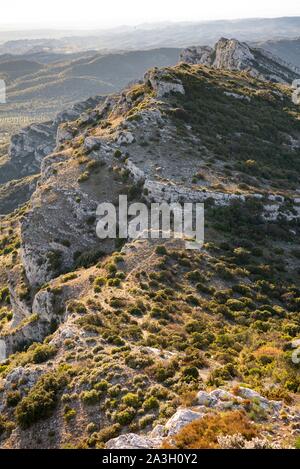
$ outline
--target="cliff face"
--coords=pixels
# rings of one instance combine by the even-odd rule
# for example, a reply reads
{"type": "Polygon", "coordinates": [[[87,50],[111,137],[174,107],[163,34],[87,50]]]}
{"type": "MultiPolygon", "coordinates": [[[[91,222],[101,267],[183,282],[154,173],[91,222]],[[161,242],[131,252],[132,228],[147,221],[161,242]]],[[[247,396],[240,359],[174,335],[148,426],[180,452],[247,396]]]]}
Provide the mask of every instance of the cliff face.
{"type": "MultiPolygon", "coordinates": [[[[56,121],[55,149],[45,157],[30,155],[33,167],[41,159],[40,179],[28,205],[1,220],[0,253],[1,318],[0,341],[1,374],[0,403],[3,447],[61,447],[70,443],[87,447],[103,447],[106,442],[126,431],[126,441],[109,441],[110,448],[129,443],[159,445],[169,434],[170,426],[178,432],[196,412],[196,419],[204,418],[209,411],[247,411],[262,424],[263,418],[272,426],[272,411],[276,410],[274,431],[287,447],[293,443],[293,425],[300,415],[295,405],[285,408],[288,418],[281,417],[282,401],[300,389],[299,377],[289,355],[298,334],[299,272],[297,261],[299,254],[299,109],[292,103],[290,87],[256,79],[247,70],[235,71],[183,63],[175,67],[150,70],[141,82],[103,100],[90,102],[67,122],[67,114],[56,121]],[[117,203],[119,194],[127,194],[130,201],[163,202],[205,202],[207,241],[202,251],[187,251],[180,240],[124,240],[99,240],[96,235],[96,206],[102,202],[117,203]],[[261,392],[246,403],[221,390],[221,394],[197,393],[210,387],[231,389],[235,382],[245,383],[261,392]],[[148,434],[146,444],[135,435],[144,431],[148,434]],[[164,425],[151,434],[151,426],[164,425]],[[43,399],[50,388],[50,400],[43,399]],[[14,394],[18,382],[18,395],[14,394]]],[[[253,59],[243,46],[237,55],[229,51],[216,55],[217,63],[242,64],[253,59]]]]}
{"type": "Polygon", "coordinates": [[[7,213],[27,202],[34,191],[37,175],[40,171],[42,160],[53,151],[57,143],[57,134],[59,126],[63,123],[69,121],[74,121],[81,116],[82,122],[86,119],[84,112],[92,108],[105,99],[104,97],[97,96],[76,104],[70,108],[59,113],[53,121],[46,122],[38,124],[33,124],[21,130],[11,137],[7,160],[1,167],[0,176],[0,215],[7,213]]]}
{"type": "MultiPolygon", "coordinates": [[[[13,167],[15,172],[15,179],[19,179],[23,177],[39,173],[41,164],[44,157],[52,152],[56,145],[56,136],[58,127],[61,123],[75,120],[88,109],[93,108],[105,98],[99,96],[76,104],[69,109],[65,110],[57,115],[55,120],[39,124],[33,124],[21,130],[16,134],[12,135],[8,155],[9,159],[7,164],[13,167]]],[[[11,174],[6,175],[5,167],[1,168],[0,183],[6,182],[11,179],[11,174]]]]}
{"type": "Polygon", "coordinates": [[[206,46],[193,47],[186,49],[182,52],[180,57],[183,62],[194,64],[204,64],[218,69],[237,70],[245,70],[254,77],[266,80],[289,84],[295,79],[300,77],[300,70],[295,66],[288,63],[269,52],[262,49],[251,47],[245,43],[232,39],[221,38],[213,48],[206,46]]]}

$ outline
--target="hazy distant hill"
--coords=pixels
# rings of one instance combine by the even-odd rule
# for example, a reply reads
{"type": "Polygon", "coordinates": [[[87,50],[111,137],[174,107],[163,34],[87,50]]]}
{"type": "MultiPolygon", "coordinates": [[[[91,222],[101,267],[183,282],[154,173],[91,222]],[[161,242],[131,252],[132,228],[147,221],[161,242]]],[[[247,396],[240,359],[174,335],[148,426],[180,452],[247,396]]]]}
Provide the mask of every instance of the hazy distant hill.
{"type": "Polygon", "coordinates": [[[50,118],[65,107],[94,95],[105,94],[117,91],[129,82],[140,79],[148,68],[155,66],[164,66],[177,64],[179,58],[180,50],[173,47],[143,51],[138,51],[110,54],[97,53],[90,51],[73,54],[60,54],[49,52],[43,52],[12,56],[7,55],[0,57],[0,78],[5,79],[8,85],[7,90],[7,105],[1,105],[1,127],[5,128],[3,119],[17,118],[30,116],[36,120],[43,114],[43,120],[50,118]]]}
{"type": "Polygon", "coordinates": [[[272,40],[261,42],[257,45],[271,52],[281,58],[287,61],[300,67],[300,36],[299,38],[288,40],[289,39],[276,40],[272,41],[272,40]]]}
{"type": "Polygon", "coordinates": [[[29,74],[35,73],[43,69],[43,65],[35,61],[29,60],[27,58],[23,58],[19,56],[18,57],[8,58],[6,55],[4,60],[0,60],[0,74],[1,78],[6,80],[9,84],[11,81],[19,78],[29,74]]]}
{"type": "Polygon", "coordinates": [[[141,49],[163,47],[185,47],[195,44],[206,44],[213,45],[221,36],[230,37],[245,41],[263,41],[272,39],[291,38],[298,37],[300,29],[300,17],[283,17],[279,18],[259,19],[226,20],[199,22],[190,22],[147,24],[139,25],[135,27],[123,27],[99,31],[34,31],[11,31],[0,32],[0,42],[10,41],[0,47],[0,53],[25,53],[38,48],[48,48],[53,51],[72,52],[81,50],[96,49],[100,50],[141,49]]]}

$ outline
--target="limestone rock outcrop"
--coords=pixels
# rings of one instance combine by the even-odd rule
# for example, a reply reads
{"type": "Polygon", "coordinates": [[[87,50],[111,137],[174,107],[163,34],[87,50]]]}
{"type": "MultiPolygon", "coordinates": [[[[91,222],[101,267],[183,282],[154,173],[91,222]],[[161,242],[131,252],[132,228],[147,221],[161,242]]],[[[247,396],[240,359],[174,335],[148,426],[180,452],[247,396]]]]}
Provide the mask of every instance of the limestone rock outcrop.
{"type": "MultiPolygon", "coordinates": [[[[150,433],[143,435],[139,435],[132,433],[128,434],[124,434],[107,442],[106,448],[111,449],[143,449],[160,448],[165,439],[172,441],[172,438],[187,425],[193,421],[201,419],[205,416],[217,411],[227,412],[233,410],[244,410],[251,405],[260,406],[261,410],[266,412],[266,421],[270,420],[279,419],[279,412],[284,406],[283,402],[270,400],[262,396],[257,392],[249,388],[243,387],[238,387],[236,395],[223,388],[217,388],[209,393],[204,391],[199,391],[197,395],[197,405],[191,408],[179,408],[173,416],[163,425],[157,425],[150,433]]],[[[248,442],[237,436],[235,438],[224,435],[220,440],[221,447],[228,448],[234,448],[249,449],[275,447],[269,443],[267,439],[262,439],[256,438],[248,442]]],[[[291,407],[285,409],[292,421],[300,419],[300,415],[298,410],[291,407]]]]}
{"type": "Polygon", "coordinates": [[[213,67],[217,69],[223,69],[245,71],[254,77],[265,80],[291,84],[293,80],[300,77],[300,69],[290,64],[275,56],[271,53],[262,49],[251,47],[247,44],[234,39],[221,38],[213,48],[206,46],[191,47],[184,50],[181,54],[180,59],[184,62],[192,64],[201,64],[213,67]]]}
{"type": "MultiPolygon", "coordinates": [[[[96,96],[74,105],[70,108],[63,111],[58,114],[53,121],[50,121],[36,124],[32,124],[22,129],[17,133],[12,136],[8,153],[9,159],[9,164],[13,166],[15,173],[15,179],[19,179],[26,176],[39,173],[42,159],[53,151],[56,145],[56,139],[58,127],[65,122],[74,121],[82,115],[82,121],[84,124],[84,112],[94,108],[105,99],[101,96],[96,96]]],[[[1,172],[1,182],[8,182],[9,174],[5,180],[5,166],[1,172]]]]}

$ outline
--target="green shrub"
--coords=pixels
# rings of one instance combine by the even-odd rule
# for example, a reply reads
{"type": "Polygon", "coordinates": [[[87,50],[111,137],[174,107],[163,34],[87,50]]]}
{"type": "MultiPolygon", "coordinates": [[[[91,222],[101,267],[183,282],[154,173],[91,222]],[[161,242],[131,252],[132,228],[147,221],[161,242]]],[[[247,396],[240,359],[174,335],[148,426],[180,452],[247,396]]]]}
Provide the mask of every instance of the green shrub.
{"type": "Polygon", "coordinates": [[[144,429],[148,426],[152,424],[155,419],[155,415],[147,414],[149,415],[146,415],[139,420],[138,425],[140,429],[144,429]]]}
{"type": "Polygon", "coordinates": [[[10,407],[16,407],[16,405],[20,402],[21,398],[21,394],[20,391],[10,391],[7,393],[6,402],[7,406],[10,407]]]}
{"type": "Polygon", "coordinates": [[[149,410],[158,409],[159,407],[159,402],[157,398],[153,396],[151,396],[145,400],[143,404],[143,406],[144,410],[148,411],[149,410]]]}
{"type": "Polygon", "coordinates": [[[137,317],[143,316],[143,311],[139,308],[137,306],[133,306],[128,309],[128,313],[134,316],[139,316],[137,317]]]}
{"type": "Polygon", "coordinates": [[[0,436],[1,436],[7,432],[11,432],[14,426],[14,424],[6,419],[1,413],[0,416],[0,436]]]}
{"type": "Polygon", "coordinates": [[[76,415],[77,414],[76,410],[71,408],[67,405],[66,405],[64,409],[64,419],[68,422],[73,419],[76,415]]]}
{"type": "Polygon", "coordinates": [[[189,382],[190,381],[197,380],[199,377],[199,373],[198,369],[194,366],[188,366],[182,369],[182,374],[184,378],[184,380],[189,382]]]}
{"type": "Polygon", "coordinates": [[[294,445],[295,449],[300,449],[300,438],[299,436],[296,440],[294,445]]]}
{"type": "Polygon", "coordinates": [[[108,393],[110,397],[118,397],[120,395],[121,391],[121,385],[117,384],[117,385],[112,386],[108,389],[108,393]]]}
{"type": "Polygon", "coordinates": [[[98,391],[103,392],[103,393],[107,391],[108,387],[108,382],[105,380],[100,380],[102,381],[98,382],[94,385],[94,389],[96,389],[98,391]]]}
{"type": "MultiPolygon", "coordinates": [[[[77,252],[74,254],[75,268],[79,268],[82,267],[86,268],[89,267],[93,265],[103,257],[103,252],[104,251],[99,248],[95,248],[84,252],[77,252]]],[[[92,217],[91,219],[91,223],[95,223],[92,217]]]]}
{"type": "Polygon", "coordinates": [[[131,423],[135,416],[136,412],[133,408],[127,408],[127,409],[122,411],[116,412],[115,417],[114,415],[114,420],[118,423],[123,426],[127,425],[131,423]]]}
{"type": "Polygon", "coordinates": [[[1,290],[0,291],[0,302],[8,304],[10,303],[10,296],[9,289],[10,288],[6,287],[1,290]]]}
{"type": "Polygon", "coordinates": [[[109,440],[119,435],[120,429],[121,429],[120,424],[116,423],[117,424],[114,424],[104,428],[98,432],[98,437],[99,441],[106,443],[109,440]]]}
{"type": "Polygon", "coordinates": [[[94,291],[96,292],[100,292],[102,287],[106,284],[106,280],[107,281],[105,277],[96,277],[96,279],[94,281],[94,291]]]}
{"type": "Polygon", "coordinates": [[[187,295],[186,299],[187,303],[188,303],[194,306],[199,306],[200,302],[198,298],[194,295],[190,294],[191,295],[187,295]]]}
{"type": "Polygon", "coordinates": [[[110,286],[115,287],[119,287],[121,283],[120,279],[118,278],[112,278],[108,280],[107,285],[110,286]]]}
{"type": "Polygon", "coordinates": [[[168,253],[168,252],[165,246],[161,245],[160,245],[155,248],[155,250],[156,254],[160,256],[165,255],[169,254],[168,253]]]}
{"type": "Polygon", "coordinates": [[[120,149],[116,149],[114,153],[114,157],[116,158],[120,158],[122,155],[122,153],[120,149]]]}
{"type": "Polygon", "coordinates": [[[117,271],[117,266],[113,263],[112,262],[106,265],[106,267],[107,271],[111,274],[115,274],[117,271]]]}
{"type": "Polygon", "coordinates": [[[80,395],[80,397],[84,404],[89,405],[94,405],[98,403],[100,399],[101,395],[96,389],[94,389],[87,391],[83,391],[80,395]]]}
{"type": "Polygon", "coordinates": [[[32,362],[37,364],[46,362],[48,360],[53,357],[54,357],[57,352],[57,348],[54,346],[47,344],[41,344],[32,346],[28,349],[27,356],[28,357],[26,361],[28,363],[32,362]]]}
{"type": "Polygon", "coordinates": [[[129,393],[122,397],[122,402],[128,406],[130,407],[137,408],[140,406],[140,400],[137,394],[131,393],[129,393]]]}
{"type": "Polygon", "coordinates": [[[95,432],[96,432],[97,428],[97,426],[94,422],[90,422],[86,427],[86,429],[87,433],[91,434],[95,432]]]}
{"type": "Polygon", "coordinates": [[[90,173],[87,171],[84,172],[78,177],[77,182],[82,183],[88,181],[90,177],[90,173]]]}
{"type": "Polygon", "coordinates": [[[242,311],[245,307],[244,303],[242,301],[234,299],[229,299],[228,301],[227,299],[226,305],[233,311],[242,311]]]}
{"type": "Polygon", "coordinates": [[[51,250],[53,251],[48,251],[47,255],[46,253],[46,257],[48,264],[50,270],[56,271],[60,269],[62,264],[62,252],[59,250],[51,250]]]}
{"type": "Polygon", "coordinates": [[[125,362],[128,367],[135,369],[142,369],[147,367],[153,364],[153,358],[147,354],[137,353],[132,352],[125,358],[125,362]]]}
{"type": "Polygon", "coordinates": [[[187,274],[187,278],[192,281],[203,282],[207,281],[206,280],[205,276],[198,270],[193,270],[195,271],[190,272],[187,274]]]}
{"type": "Polygon", "coordinates": [[[23,428],[26,428],[41,419],[48,418],[52,413],[57,403],[58,395],[59,391],[66,385],[66,376],[62,373],[50,373],[41,376],[36,383],[31,389],[28,395],[21,400],[17,405],[15,413],[18,424],[23,428]]]}

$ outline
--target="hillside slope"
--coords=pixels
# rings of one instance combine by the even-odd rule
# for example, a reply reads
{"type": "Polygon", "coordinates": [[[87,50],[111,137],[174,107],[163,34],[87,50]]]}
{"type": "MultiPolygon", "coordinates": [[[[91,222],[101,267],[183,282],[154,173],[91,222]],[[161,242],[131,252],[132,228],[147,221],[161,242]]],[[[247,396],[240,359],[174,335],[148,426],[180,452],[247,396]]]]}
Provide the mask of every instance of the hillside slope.
{"type": "Polygon", "coordinates": [[[212,439],[205,430],[212,420],[219,437],[231,436],[239,428],[244,439],[259,447],[295,447],[299,431],[299,364],[292,361],[293,344],[300,334],[299,309],[299,175],[299,109],[291,102],[291,90],[288,86],[258,80],[245,72],[220,70],[200,65],[179,64],[175,67],[149,70],[142,82],[109,97],[87,113],[90,118],[62,124],[58,129],[56,150],[43,159],[38,187],[27,205],[1,220],[0,255],[1,307],[0,368],[1,444],[2,448],[59,447],[96,448],[125,446],[134,438],[137,445],[184,447],[194,443],[200,447],[221,447],[234,441],[212,439]],[[205,244],[200,251],[187,250],[181,240],[99,240],[95,233],[97,204],[104,201],[116,202],[119,194],[127,194],[131,201],[196,201],[205,203],[205,244]],[[180,430],[193,419],[204,435],[201,441],[186,440],[180,430]],[[137,435],[147,438],[138,443],[137,435]],[[122,434],[124,440],[112,441],[122,434]]]}
{"type": "Polygon", "coordinates": [[[283,60],[287,61],[295,66],[300,67],[300,37],[295,39],[287,39],[273,40],[263,41],[256,44],[256,46],[268,51],[279,57],[283,60]]]}

